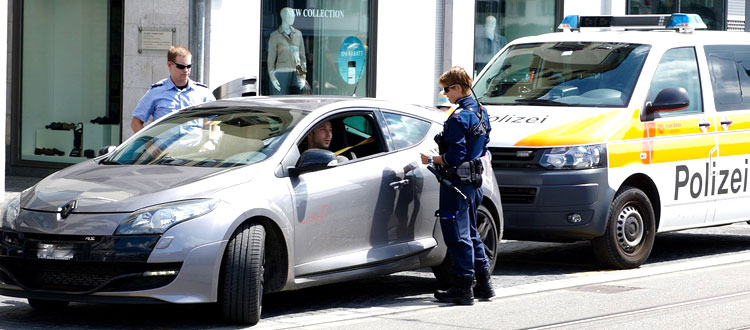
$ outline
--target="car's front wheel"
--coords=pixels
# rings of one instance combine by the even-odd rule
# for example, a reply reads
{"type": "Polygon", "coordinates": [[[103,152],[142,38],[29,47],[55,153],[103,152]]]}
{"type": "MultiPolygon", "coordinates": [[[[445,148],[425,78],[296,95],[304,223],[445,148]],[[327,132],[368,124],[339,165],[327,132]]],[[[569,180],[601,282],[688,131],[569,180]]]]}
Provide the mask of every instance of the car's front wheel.
{"type": "Polygon", "coordinates": [[[238,324],[255,325],[260,319],[262,305],[265,250],[264,251],[266,233],[264,227],[259,224],[247,223],[240,226],[229,241],[222,262],[221,287],[219,303],[223,320],[229,323],[238,324]]]}
{"type": "MultiPolygon", "coordinates": [[[[492,273],[497,262],[497,254],[499,243],[501,238],[494,217],[487,207],[480,205],[477,210],[477,230],[484,245],[484,249],[485,253],[488,257],[490,265],[489,271],[492,273]]],[[[443,262],[439,265],[432,268],[433,273],[442,286],[448,287],[452,284],[453,278],[453,258],[448,252],[443,262]]]]}
{"type": "Polygon", "coordinates": [[[635,187],[623,186],[617,193],[609,208],[607,219],[608,223],[604,235],[593,240],[592,245],[595,255],[599,261],[608,266],[619,269],[636,268],[646,261],[652,249],[656,233],[655,216],[650,200],[644,192],[635,187]]]}

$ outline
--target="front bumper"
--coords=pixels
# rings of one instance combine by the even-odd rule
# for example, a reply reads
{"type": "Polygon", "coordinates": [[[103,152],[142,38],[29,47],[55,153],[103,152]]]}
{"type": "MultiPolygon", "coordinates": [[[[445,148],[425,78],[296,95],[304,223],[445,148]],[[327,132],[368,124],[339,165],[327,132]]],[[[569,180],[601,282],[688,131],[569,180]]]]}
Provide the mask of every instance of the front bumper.
{"type": "Polygon", "coordinates": [[[17,297],[92,302],[179,302],[211,302],[216,300],[216,271],[219,267],[223,241],[196,247],[188,252],[185,259],[180,262],[149,263],[148,260],[161,235],[127,236],[80,236],[31,234],[4,230],[0,232],[0,294],[17,297]]]}
{"type": "Polygon", "coordinates": [[[494,169],[500,190],[505,222],[505,238],[531,240],[566,240],[589,239],[603,235],[606,228],[608,208],[615,192],[608,184],[607,168],[582,170],[506,169],[494,169]],[[580,214],[582,221],[575,223],[568,222],[568,217],[572,214],[580,214]]]}

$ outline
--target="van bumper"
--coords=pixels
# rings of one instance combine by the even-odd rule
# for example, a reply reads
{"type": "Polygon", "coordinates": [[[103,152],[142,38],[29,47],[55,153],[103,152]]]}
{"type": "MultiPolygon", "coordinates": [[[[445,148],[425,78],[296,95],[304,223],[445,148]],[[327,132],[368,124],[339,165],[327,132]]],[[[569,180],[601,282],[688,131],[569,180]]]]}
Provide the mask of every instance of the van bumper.
{"type": "Polygon", "coordinates": [[[503,205],[505,233],[504,238],[510,239],[552,241],[563,241],[595,238],[603,235],[606,228],[608,207],[616,192],[608,184],[606,167],[599,169],[575,170],[511,169],[494,169],[497,180],[503,205]],[[572,222],[567,219],[574,214],[580,214],[581,222],[572,222]]]}

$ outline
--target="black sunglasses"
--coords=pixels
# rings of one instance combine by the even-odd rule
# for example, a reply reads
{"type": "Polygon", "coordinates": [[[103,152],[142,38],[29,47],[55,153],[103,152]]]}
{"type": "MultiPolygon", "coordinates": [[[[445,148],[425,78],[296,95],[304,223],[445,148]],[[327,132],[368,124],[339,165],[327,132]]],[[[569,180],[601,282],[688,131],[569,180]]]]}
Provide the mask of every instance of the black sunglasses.
{"type": "Polygon", "coordinates": [[[178,69],[183,70],[187,68],[188,69],[190,69],[192,66],[192,64],[185,65],[177,63],[173,61],[171,61],[178,69]]]}
{"type": "Polygon", "coordinates": [[[449,92],[450,88],[451,88],[458,85],[459,84],[455,84],[445,87],[442,88],[443,91],[446,95],[449,92]]]}

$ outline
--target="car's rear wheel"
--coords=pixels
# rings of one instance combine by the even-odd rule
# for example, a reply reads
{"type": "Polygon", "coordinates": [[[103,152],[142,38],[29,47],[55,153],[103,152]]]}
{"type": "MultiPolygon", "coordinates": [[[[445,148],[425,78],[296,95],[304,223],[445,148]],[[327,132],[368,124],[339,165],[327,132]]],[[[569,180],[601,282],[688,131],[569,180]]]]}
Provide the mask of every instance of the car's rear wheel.
{"type": "MultiPolygon", "coordinates": [[[[492,214],[484,205],[480,205],[477,210],[477,230],[481,239],[484,244],[484,249],[485,253],[488,257],[490,265],[489,271],[492,273],[497,262],[497,254],[499,243],[501,238],[497,227],[497,223],[492,214]]],[[[448,287],[452,284],[453,278],[453,258],[448,252],[443,262],[439,265],[432,268],[434,275],[443,287],[448,287]]]]}
{"type": "Polygon", "coordinates": [[[65,308],[69,305],[68,301],[49,300],[41,299],[29,298],[28,301],[29,305],[35,310],[42,312],[58,312],[65,308]]]}
{"type": "Polygon", "coordinates": [[[650,200],[646,194],[638,188],[627,186],[623,186],[617,193],[609,208],[607,219],[608,223],[604,235],[593,240],[592,245],[595,255],[600,262],[608,266],[619,269],[636,268],[645,262],[649,256],[652,249],[656,233],[655,216],[650,200]]]}
{"type": "Polygon", "coordinates": [[[266,233],[263,225],[250,223],[241,225],[229,241],[222,262],[222,271],[219,303],[223,320],[229,323],[251,325],[255,325],[260,319],[262,305],[265,252],[265,241],[266,233]]]}

